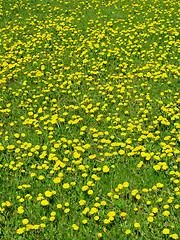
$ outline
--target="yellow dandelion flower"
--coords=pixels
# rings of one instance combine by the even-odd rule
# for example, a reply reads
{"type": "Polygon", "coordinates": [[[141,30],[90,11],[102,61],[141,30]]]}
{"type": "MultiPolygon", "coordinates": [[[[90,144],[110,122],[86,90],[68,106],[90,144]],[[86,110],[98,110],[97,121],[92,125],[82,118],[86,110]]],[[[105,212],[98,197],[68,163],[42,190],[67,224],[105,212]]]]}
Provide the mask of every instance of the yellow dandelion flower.
{"type": "Polygon", "coordinates": [[[165,234],[169,234],[170,232],[170,230],[166,228],[164,229],[163,229],[162,233],[165,234]]]}
{"type": "Polygon", "coordinates": [[[147,221],[148,219],[148,222],[153,222],[154,218],[152,217],[148,217],[147,221]]]}
{"type": "Polygon", "coordinates": [[[26,224],[30,221],[27,219],[23,219],[22,222],[24,224],[26,224]]]}
{"type": "Polygon", "coordinates": [[[63,188],[66,189],[68,189],[70,187],[69,183],[65,183],[64,185],[63,183],[63,188]]]}
{"type": "Polygon", "coordinates": [[[178,235],[176,234],[172,234],[169,236],[173,239],[179,239],[178,235]]]}
{"type": "Polygon", "coordinates": [[[57,208],[62,208],[62,204],[57,204],[57,208]]]}
{"type": "Polygon", "coordinates": [[[78,152],[74,152],[73,155],[74,158],[76,159],[80,158],[80,154],[78,152]]]}
{"type": "Polygon", "coordinates": [[[127,235],[131,233],[131,230],[129,229],[128,228],[125,232],[127,235]]]}
{"type": "Polygon", "coordinates": [[[120,150],[117,152],[121,155],[124,155],[125,153],[125,151],[124,150],[120,150]]]}
{"type": "MultiPolygon", "coordinates": [[[[129,183],[128,182],[124,182],[123,185],[123,187],[127,188],[128,186],[129,188],[129,183]]],[[[118,187],[119,189],[119,184],[118,187]]]]}
{"type": "Polygon", "coordinates": [[[102,237],[102,233],[98,233],[97,235],[100,239],[102,237]]]}
{"type": "Polygon", "coordinates": [[[110,211],[107,215],[108,217],[112,217],[110,216],[114,217],[116,215],[115,211],[110,211]]]}
{"type": "Polygon", "coordinates": [[[16,229],[18,230],[16,232],[19,234],[23,234],[25,230],[24,226],[23,228],[16,229]]]}
{"type": "Polygon", "coordinates": [[[135,228],[140,228],[140,224],[136,222],[134,225],[135,228]]]}
{"type": "Polygon", "coordinates": [[[84,200],[80,200],[79,202],[79,206],[80,204],[81,206],[85,204],[87,202],[84,200]]]}
{"type": "Polygon", "coordinates": [[[56,183],[60,183],[61,182],[61,178],[59,177],[55,177],[57,178],[54,178],[53,182],[56,183]]]}
{"type": "Polygon", "coordinates": [[[42,200],[41,203],[41,205],[45,206],[49,204],[50,203],[46,200],[42,200]]]}
{"type": "Polygon", "coordinates": [[[104,167],[103,165],[103,172],[107,173],[108,171],[109,173],[109,168],[106,164],[104,167]]]}
{"type": "Polygon", "coordinates": [[[72,225],[72,226],[74,230],[78,230],[80,228],[75,224],[72,225]]]}

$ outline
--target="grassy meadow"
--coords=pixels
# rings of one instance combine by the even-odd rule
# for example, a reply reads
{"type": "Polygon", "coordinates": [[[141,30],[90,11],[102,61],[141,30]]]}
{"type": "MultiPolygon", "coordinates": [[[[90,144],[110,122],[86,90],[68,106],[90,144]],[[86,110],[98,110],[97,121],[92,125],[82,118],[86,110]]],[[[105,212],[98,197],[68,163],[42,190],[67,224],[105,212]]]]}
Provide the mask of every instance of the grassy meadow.
{"type": "Polygon", "coordinates": [[[180,2],[176,0],[64,0],[5,0],[0,0],[0,239],[7,240],[53,240],[85,240],[89,239],[118,240],[146,240],[179,239],[180,231],[180,92],[180,2]]]}

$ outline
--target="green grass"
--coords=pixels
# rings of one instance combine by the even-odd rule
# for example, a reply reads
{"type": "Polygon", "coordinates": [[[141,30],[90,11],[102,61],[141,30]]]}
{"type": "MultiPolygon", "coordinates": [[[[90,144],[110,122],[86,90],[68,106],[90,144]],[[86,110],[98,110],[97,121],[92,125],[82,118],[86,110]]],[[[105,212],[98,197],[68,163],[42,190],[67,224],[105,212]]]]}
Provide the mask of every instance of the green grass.
{"type": "Polygon", "coordinates": [[[178,239],[180,230],[179,199],[180,126],[179,122],[180,114],[179,82],[180,71],[179,62],[180,26],[179,1],[155,1],[102,1],[98,0],[78,1],[69,0],[65,1],[9,1],[0,1],[0,146],[0,191],[1,195],[0,206],[0,239],[55,239],[60,240],[113,239],[178,239]]]}

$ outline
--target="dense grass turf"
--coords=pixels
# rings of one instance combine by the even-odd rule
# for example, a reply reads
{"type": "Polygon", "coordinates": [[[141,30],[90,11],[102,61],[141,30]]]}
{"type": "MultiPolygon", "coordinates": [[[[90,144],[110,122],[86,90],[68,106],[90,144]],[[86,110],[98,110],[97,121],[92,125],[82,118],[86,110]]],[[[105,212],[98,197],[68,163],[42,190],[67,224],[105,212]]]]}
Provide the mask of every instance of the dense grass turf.
{"type": "Polygon", "coordinates": [[[100,239],[160,239],[177,239],[180,231],[179,196],[180,130],[180,100],[179,96],[180,82],[180,5],[178,0],[150,0],[146,1],[100,0],[75,1],[35,0],[1,0],[0,5],[0,123],[0,233],[1,239],[54,239],[61,240],[100,239]]]}

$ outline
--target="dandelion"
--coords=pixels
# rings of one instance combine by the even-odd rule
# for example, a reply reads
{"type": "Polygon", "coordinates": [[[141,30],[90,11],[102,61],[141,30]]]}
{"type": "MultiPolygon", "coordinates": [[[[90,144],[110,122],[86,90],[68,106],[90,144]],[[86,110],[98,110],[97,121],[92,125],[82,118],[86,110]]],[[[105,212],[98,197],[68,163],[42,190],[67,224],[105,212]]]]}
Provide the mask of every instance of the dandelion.
{"type": "Polygon", "coordinates": [[[41,222],[40,227],[45,228],[46,226],[43,222],[42,224],[41,222]]]}
{"type": "Polygon", "coordinates": [[[81,223],[86,224],[88,220],[86,219],[85,219],[81,221],[83,222],[81,223]]]}
{"type": "MultiPolygon", "coordinates": [[[[123,187],[128,188],[129,187],[129,183],[128,182],[125,182],[123,183],[123,187]]],[[[119,185],[118,185],[119,186],[119,185]]],[[[118,187],[119,188],[119,187],[118,187]]]]}
{"type": "Polygon", "coordinates": [[[111,211],[106,215],[109,217],[114,217],[116,215],[115,211],[111,211]]]}
{"type": "Polygon", "coordinates": [[[86,191],[89,187],[87,186],[83,186],[82,189],[82,191],[86,191]]]}
{"type": "Polygon", "coordinates": [[[18,229],[17,230],[18,235],[19,234],[23,234],[25,230],[25,228],[20,228],[18,229]]]}
{"type": "Polygon", "coordinates": [[[57,208],[62,208],[62,204],[57,204],[57,208]]]}
{"type": "Polygon", "coordinates": [[[43,174],[42,176],[41,174],[38,178],[39,180],[43,180],[44,178],[43,174]]]}
{"type": "Polygon", "coordinates": [[[99,216],[95,216],[94,219],[96,221],[100,220],[99,219],[99,216]]]}
{"type": "Polygon", "coordinates": [[[168,211],[164,211],[163,214],[165,216],[169,216],[170,214],[170,212],[168,211]]]}
{"type": "Polygon", "coordinates": [[[88,193],[90,195],[94,194],[93,193],[93,190],[89,190],[88,193]]]}
{"type": "Polygon", "coordinates": [[[164,229],[163,229],[162,233],[165,234],[165,235],[170,233],[170,230],[166,228],[164,229]]]}
{"type": "Polygon", "coordinates": [[[178,235],[176,234],[172,234],[169,236],[173,239],[179,239],[178,235]]]}
{"type": "Polygon", "coordinates": [[[124,155],[125,153],[125,151],[124,150],[120,150],[117,152],[121,155],[124,155]]]}
{"type": "Polygon", "coordinates": [[[157,213],[158,212],[158,208],[153,208],[152,211],[153,213],[157,213]]]}
{"type": "Polygon", "coordinates": [[[102,233],[98,233],[97,235],[99,239],[100,238],[102,237],[102,233]]]}
{"type": "Polygon", "coordinates": [[[107,224],[111,221],[109,219],[105,219],[104,222],[104,224],[107,224]]]}
{"type": "Polygon", "coordinates": [[[53,194],[49,191],[46,191],[45,194],[46,197],[51,197],[52,195],[53,194]]]}
{"type": "Polygon", "coordinates": [[[148,219],[148,222],[153,222],[154,218],[152,217],[148,217],[147,221],[148,219]]]}
{"type": "Polygon", "coordinates": [[[134,227],[136,228],[140,228],[140,224],[136,222],[135,224],[134,222],[134,227]]]}
{"type": "Polygon", "coordinates": [[[121,212],[120,215],[122,217],[124,217],[128,214],[125,212],[121,212]]]}
{"type": "Polygon", "coordinates": [[[18,211],[16,211],[20,214],[23,214],[24,212],[24,210],[22,206],[20,206],[19,208],[18,206],[18,211]]]}
{"type": "Polygon", "coordinates": [[[42,200],[41,203],[41,205],[46,206],[50,203],[46,200],[42,200]]]}
{"type": "Polygon", "coordinates": [[[48,220],[53,221],[55,220],[55,217],[49,217],[51,218],[48,220]]]}
{"type": "Polygon", "coordinates": [[[74,230],[78,230],[80,228],[75,224],[72,225],[72,226],[74,230]]]}
{"type": "Polygon", "coordinates": [[[68,209],[67,207],[64,211],[64,213],[69,213],[70,211],[69,207],[68,209]]]}
{"type": "Polygon", "coordinates": [[[131,230],[129,229],[128,228],[125,232],[127,235],[131,233],[131,230]]]}
{"type": "Polygon", "coordinates": [[[87,202],[84,200],[80,200],[79,202],[79,206],[80,204],[81,206],[85,204],[87,202]]]}
{"type": "Polygon", "coordinates": [[[22,223],[26,225],[29,221],[28,219],[24,219],[23,218],[22,223]]]}
{"type": "Polygon", "coordinates": [[[80,154],[78,152],[74,152],[73,155],[74,158],[76,159],[80,158],[80,154]]]}
{"type": "Polygon", "coordinates": [[[106,164],[104,167],[103,165],[103,172],[107,173],[108,171],[109,173],[109,168],[106,164]]]}
{"type": "Polygon", "coordinates": [[[66,189],[68,189],[70,187],[69,183],[65,183],[64,185],[63,183],[63,188],[66,189]]]}
{"type": "Polygon", "coordinates": [[[106,205],[106,201],[101,201],[101,205],[104,206],[106,205]]]}
{"type": "Polygon", "coordinates": [[[57,178],[54,178],[53,182],[56,183],[60,183],[61,182],[61,178],[59,177],[55,177],[57,178]]]}

